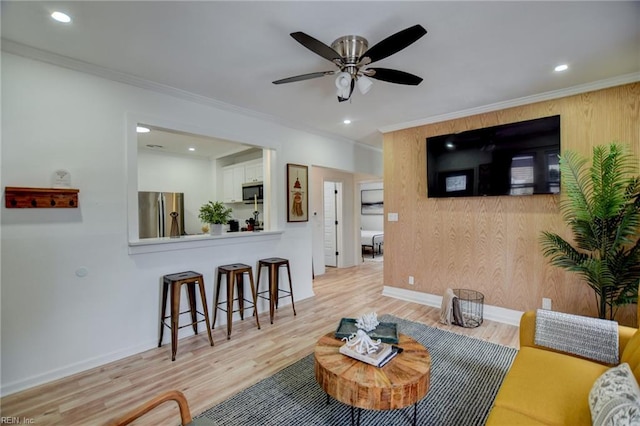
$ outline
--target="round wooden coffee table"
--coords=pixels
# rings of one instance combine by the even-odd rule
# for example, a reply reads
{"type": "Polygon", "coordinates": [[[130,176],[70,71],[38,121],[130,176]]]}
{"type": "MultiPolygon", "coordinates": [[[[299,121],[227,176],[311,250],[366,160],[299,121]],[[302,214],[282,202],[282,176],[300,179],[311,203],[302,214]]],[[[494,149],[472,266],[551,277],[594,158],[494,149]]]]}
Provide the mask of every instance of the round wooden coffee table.
{"type": "Polygon", "coordinates": [[[315,377],[322,389],[331,397],[352,407],[374,410],[392,410],[414,405],[414,425],[416,417],[417,404],[428,392],[430,380],[430,356],[426,348],[409,336],[400,333],[398,346],[404,350],[383,367],[379,368],[341,354],[338,350],[345,342],[334,337],[333,332],[320,337],[315,348],[315,377]]]}

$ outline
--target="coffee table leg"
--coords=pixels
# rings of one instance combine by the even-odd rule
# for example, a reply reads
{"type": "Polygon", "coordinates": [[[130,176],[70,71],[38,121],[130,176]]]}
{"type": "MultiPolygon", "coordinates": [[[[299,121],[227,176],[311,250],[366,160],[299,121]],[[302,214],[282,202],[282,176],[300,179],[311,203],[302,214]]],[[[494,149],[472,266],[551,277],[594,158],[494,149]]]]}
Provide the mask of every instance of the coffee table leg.
{"type": "Polygon", "coordinates": [[[325,394],[327,395],[326,401],[326,405],[329,405],[330,403],[330,396],[329,394],[325,394]]]}
{"type": "Polygon", "coordinates": [[[417,406],[418,402],[414,403],[414,411],[413,422],[413,426],[416,426],[417,424],[416,420],[417,418],[417,406]]]}
{"type": "Polygon", "coordinates": [[[351,414],[351,425],[354,426],[359,426],[360,424],[360,417],[361,409],[353,406],[350,406],[351,414]],[[354,419],[354,410],[357,410],[357,414],[354,419]]]}

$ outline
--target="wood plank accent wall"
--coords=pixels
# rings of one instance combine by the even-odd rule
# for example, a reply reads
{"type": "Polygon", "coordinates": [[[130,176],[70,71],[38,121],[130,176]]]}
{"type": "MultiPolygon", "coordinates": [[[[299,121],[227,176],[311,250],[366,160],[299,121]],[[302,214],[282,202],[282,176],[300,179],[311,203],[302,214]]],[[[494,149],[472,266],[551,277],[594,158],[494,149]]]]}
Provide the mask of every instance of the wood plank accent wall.
{"type": "MultiPolygon", "coordinates": [[[[560,114],[561,118],[561,149],[577,151],[590,157],[592,146],[616,141],[629,144],[636,156],[640,156],[640,82],[527,105],[388,133],[384,135],[384,213],[395,212],[399,214],[399,222],[385,222],[384,285],[442,296],[446,288],[470,288],[485,294],[485,304],[523,311],[541,307],[543,297],[551,298],[553,310],[579,314],[597,316],[594,292],[575,275],[550,265],[543,256],[538,239],[544,229],[570,238],[559,212],[557,196],[551,195],[434,199],[427,198],[426,181],[426,137],[434,136],[560,114]],[[409,275],[415,276],[415,285],[408,285],[409,275]]],[[[636,324],[635,305],[619,311],[618,321],[630,325],[636,324]]]]}

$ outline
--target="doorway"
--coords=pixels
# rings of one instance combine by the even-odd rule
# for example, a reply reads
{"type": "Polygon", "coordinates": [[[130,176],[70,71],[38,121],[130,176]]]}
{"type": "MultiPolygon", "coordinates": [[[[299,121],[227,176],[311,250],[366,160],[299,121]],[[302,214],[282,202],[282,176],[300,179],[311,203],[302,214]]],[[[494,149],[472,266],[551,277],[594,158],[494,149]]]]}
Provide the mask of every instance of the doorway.
{"type": "Polygon", "coordinates": [[[342,182],[330,181],[324,181],[323,203],[324,223],[324,231],[323,233],[325,266],[332,267],[339,267],[341,264],[342,240],[342,209],[343,205],[342,200],[342,182]]]}

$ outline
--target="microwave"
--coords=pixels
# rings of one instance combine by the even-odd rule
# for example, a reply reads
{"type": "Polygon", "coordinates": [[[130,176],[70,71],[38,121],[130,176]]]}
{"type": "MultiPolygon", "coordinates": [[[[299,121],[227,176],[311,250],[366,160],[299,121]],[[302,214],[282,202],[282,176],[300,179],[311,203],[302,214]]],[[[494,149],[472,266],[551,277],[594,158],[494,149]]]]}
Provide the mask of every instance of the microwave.
{"type": "Polygon", "coordinates": [[[263,198],[263,182],[253,182],[251,183],[246,183],[242,185],[242,195],[243,201],[247,203],[252,202],[256,200],[262,202],[263,198]]]}

